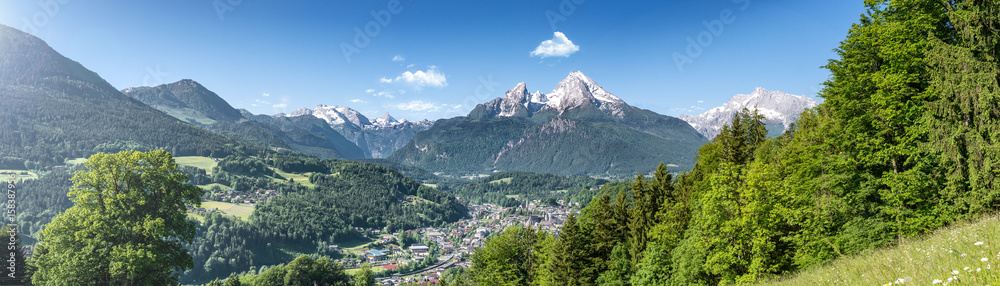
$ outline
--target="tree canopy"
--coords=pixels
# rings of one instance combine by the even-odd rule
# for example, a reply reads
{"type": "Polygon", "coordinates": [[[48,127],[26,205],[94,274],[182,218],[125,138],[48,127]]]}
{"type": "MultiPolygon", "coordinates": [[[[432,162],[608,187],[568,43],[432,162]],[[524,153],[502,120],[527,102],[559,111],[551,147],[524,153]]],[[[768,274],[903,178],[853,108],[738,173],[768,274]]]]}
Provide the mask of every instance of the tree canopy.
{"type": "Polygon", "coordinates": [[[202,189],[186,183],[187,176],[179,172],[171,155],[162,149],[148,152],[126,151],[114,154],[97,153],[86,161],[86,171],[79,171],[72,177],[73,185],[69,195],[74,205],[54,218],[40,234],[40,241],[31,263],[37,270],[31,278],[34,284],[80,285],[163,285],[177,282],[177,272],[193,267],[191,256],[183,248],[183,243],[189,243],[195,236],[195,223],[186,219],[186,204],[199,205],[202,189]]]}

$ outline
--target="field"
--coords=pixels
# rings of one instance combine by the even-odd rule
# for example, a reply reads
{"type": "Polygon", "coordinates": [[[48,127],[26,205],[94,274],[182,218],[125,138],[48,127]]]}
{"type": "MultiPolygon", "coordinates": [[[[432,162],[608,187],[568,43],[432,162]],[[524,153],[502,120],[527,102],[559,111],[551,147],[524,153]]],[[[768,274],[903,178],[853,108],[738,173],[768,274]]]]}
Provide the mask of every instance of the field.
{"type": "Polygon", "coordinates": [[[404,204],[408,205],[427,204],[433,204],[435,203],[426,199],[415,196],[406,196],[406,199],[408,201],[404,204]]]}
{"type": "Polygon", "coordinates": [[[225,191],[232,190],[232,188],[228,186],[217,183],[211,183],[213,184],[201,185],[197,185],[203,189],[207,190],[217,186],[218,187],[225,191]]]}
{"type": "MultiPolygon", "coordinates": [[[[310,183],[308,177],[313,173],[309,172],[303,174],[287,173],[274,168],[271,168],[275,173],[282,177],[286,180],[290,178],[295,182],[307,187],[313,187],[314,185],[310,183]]],[[[276,180],[280,180],[279,178],[275,178],[276,180]]]]}
{"type": "Polygon", "coordinates": [[[820,267],[806,270],[798,274],[765,283],[763,285],[882,285],[899,283],[905,285],[1000,285],[1000,268],[991,265],[1000,263],[1000,216],[994,215],[969,223],[962,223],[938,231],[924,237],[906,240],[899,246],[867,251],[854,256],[836,260],[820,267]]]}
{"type": "MultiPolygon", "coordinates": [[[[359,272],[360,272],[361,268],[354,268],[352,269],[345,269],[345,273],[352,276],[359,272]]],[[[382,267],[374,266],[371,268],[373,273],[379,273],[387,271],[388,270],[382,267]]]]}
{"type": "Polygon", "coordinates": [[[0,169],[0,174],[3,174],[2,179],[5,183],[9,178],[9,174],[12,173],[16,174],[17,182],[20,182],[24,180],[33,180],[38,179],[38,174],[25,170],[18,170],[0,169]],[[21,174],[26,172],[28,175],[21,174]]]}
{"type": "Polygon", "coordinates": [[[86,160],[86,158],[76,158],[74,159],[65,161],[66,164],[83,164],[86,160]]]}
{"type": "Polygon", "coordinates": [[[502,178],[504,179],[495,180],[488,183],[492,184],[496,184],[505,183],[509,184],[512,180],[512,178],[502,178]]]}
{"type": "Polygon", "coordinates": [[[208,157],[198,156],[183,156],[179,157],[174,157],[175,161],[178,165],[182,165],[191,166],[202,169],[211,174],[211,171],[218,163],[208,157]]]}
{"type": "Polygon", "coordinates": [[[254,207],[249,205],[241,204],[236,204],[224,202],[214,201],[203,201],[201,207],[207,209],[217,209],[226,215],[235,216],[245,220],[247,220],[254,209],[254,207]]]}
{"type": "Polygon", "coordinates": [[[200,222],[204,222],[204,216],[197,214],[189,212],[187,214],[188,217],[196,220],[200,222]]]}

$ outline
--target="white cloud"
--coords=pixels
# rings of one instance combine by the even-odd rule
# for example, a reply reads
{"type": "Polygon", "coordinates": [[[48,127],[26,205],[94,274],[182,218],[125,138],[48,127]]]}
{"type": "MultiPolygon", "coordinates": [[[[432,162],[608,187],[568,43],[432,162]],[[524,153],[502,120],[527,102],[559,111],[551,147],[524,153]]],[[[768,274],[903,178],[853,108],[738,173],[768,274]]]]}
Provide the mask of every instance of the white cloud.
{"type": "Polygon", "coordinates": [[[697,103],[704,103],[704,101],[702,100],[698,100],[697,103]]]}
{"type": "Polygon", "coordinates": [[[271,95],[268,93],[263,93],[262,96],[264,97],[268,97],[271,95]]]}
{"type": "Polygon", "coordinates": [[[388,90],[384,90],[376,93],[374,89],[367,89],[365,92],[372,95],[372,96],[379,97],[383,97],[391,99],[394,99],[395,97],[392,93],[392,92],[388,90]]]}
{"type": "Polygon", "coordinates": [[[391,92],[387,91],[383,91],[375,94],[374,96],[379,97],[385,97],[390,99],[394,99],[395,97],[391,92]]]}
{"type": "Polygon", "coordinates": [[[446,75],[438,71],[436,66],[430,66],[426,71],[419,70],[415,72],[406,71],[392,80],[384,79],[386,78],[380,79],[380,82],[388,83],[395,82],[403,82],[414,86],[415,89],[420,90],[425,86],[429,86],[441,88],[447,86],[447,80],[446,75]]]}
{"type": "Polygon", "coordinates": [[[411,68],[415,66],[415,64],[410,64],[406,66],[407,69],[411,68]]]}
{"type": "Polygon", "coordinates": [[[257,99],[254,101],[257,103],[266,104],[264,105],[271,104],[271,102],[265,100],[257,99]]]}
{"type": "Polygon", "coordinates": [[[383,77],[379,79],[379,82],[382,83],[392,83],[392,79],[388,79],[388,78],[383,77]]]}
{"type": "Polygon", "coordinates": [[[366,103],[368,102],[361,99],[353,99],[351,100],[350,101],[350,102],[355,103],[366,103]]]}
{"type": "Polygon", "coordinates": [[[535,50],[530,53],[531,56],[540,56],[541,58],[550,57],[568,57],[579,50],[579,46],[575,45],[561,32],[555,31],[553,39],[543,41],[535,50]]]}
{"type": "Polygon", "coordinates": [[[401,62],[406,60],[400,55],[397,55],[393,57],[392,61],[397,62],[401,62]]]}
{"type": "Polygon", "coordinates": [[[283,108],[287,107],[287,104],[285,103],[281,103],[279,104],[275,104],[271,106],[274,108],[283,108]]]}

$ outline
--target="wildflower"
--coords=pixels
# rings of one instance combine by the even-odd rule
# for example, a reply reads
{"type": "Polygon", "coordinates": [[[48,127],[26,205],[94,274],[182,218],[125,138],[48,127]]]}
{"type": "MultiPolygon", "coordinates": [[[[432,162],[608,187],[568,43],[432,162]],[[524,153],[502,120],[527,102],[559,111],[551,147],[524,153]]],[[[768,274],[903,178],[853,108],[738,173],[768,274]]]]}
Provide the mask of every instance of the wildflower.
{"type": "Polygon", "coordinates": [[[939,279],[936,279],[931,283],[935,284],[939,284],[943,282],[943,281],[939,279]]]}
{"type": "Polygon", "coordinates": [[[981,241],[976,242],[974,245],[979,246],[985,243],[981,241]]]}
{"type": "Polygon", "coordinates": [[[958,275],[959,273],[959,271],[957,270],[953,270],[952,273],[954,275],[958,275]]]}
{"type": "Polygon", "coordinates": [[[976,271],[977,272],[981,272],[981,268],[977,268],[976,271]]]}
{"type": "Polygon", "coordinates": [[[963,257],[966,257],[966,254],[963,253],[959,256],[963,257]]]}
{"type": "Polygon", "coordinates": [[[987,262],[988,260],[988,258],[984,257],[980,260],[983,262],[987,262]]]}

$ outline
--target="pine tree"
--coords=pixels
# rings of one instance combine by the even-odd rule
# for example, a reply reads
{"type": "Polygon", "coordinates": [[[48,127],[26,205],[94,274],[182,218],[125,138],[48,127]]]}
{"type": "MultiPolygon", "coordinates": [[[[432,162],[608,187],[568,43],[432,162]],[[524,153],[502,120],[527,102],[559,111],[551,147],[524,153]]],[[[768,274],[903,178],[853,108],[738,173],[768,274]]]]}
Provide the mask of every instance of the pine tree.
{"type": "Polygon", "coordinates": [[[928,147],[938,158],[939,170],[943,171],[942,203],[939,212],[956,217],[965,217],[991,210],[1000,204],[1000,168],[995,167],[1000,163],[1000,87],[997,82],[1000,77],[1000,64],[998,58],[1000,51],[1000,38],[996,30],[1000,22],[997,16],[1000,11],[1000,4],[995,1],[954,1],[948,3],[948,16],[956,29],[944,40],[932,39],[927,59],[931,68],[931,84],[938,98],[930,104],[926,118],[929,123],[931,132],[928,147]]]}
{"type": "Polygon", "coordinates": [[[559,234],[559,238],[555,243],[549,256],[551,262],[549,265],[549,271],[555,285],[592,285],[599,274],[599,269],[602,265],[595,264],[592,257],[593,255],[588,230],[585,225],[580,223],[575,215],[571,214],[566,220],[559,234]]]}

